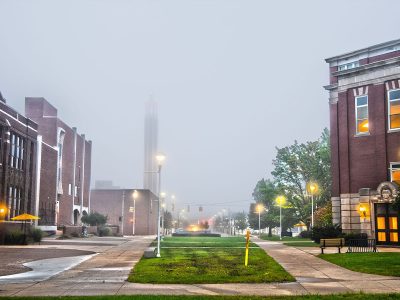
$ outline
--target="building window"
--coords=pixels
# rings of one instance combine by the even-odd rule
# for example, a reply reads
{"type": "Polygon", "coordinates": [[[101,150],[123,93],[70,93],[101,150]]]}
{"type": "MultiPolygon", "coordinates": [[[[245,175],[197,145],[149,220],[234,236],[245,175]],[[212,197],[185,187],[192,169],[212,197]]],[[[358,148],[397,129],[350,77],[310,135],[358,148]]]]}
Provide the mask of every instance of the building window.
{"type": "Polygon", "coordinates": [[[356,125],[356,133],[359,134],[364,134],[369,132],[369,128],[368,109],[368,96],[364,95],[365,96],[360,96],[355,98],[355,105],[356,125]]]}
{"type": "Polygon", "coordinates": [[[72,184],[69,184],[68,189],[68,195],[71,196],[72,194],[72,184]]]}
{"type": "Polygon", "coordinates": [[[392,90],[388,92],[388,102],[389,110],[388,108],[389,116],[389,121],[388,119],[389,126],[389,130],[398,129],[400,129],[400,89],[396,90],[392,90]]]}
{"type": "Polygon", "coordinates": [[[354,62],[343,64],[338,66],[338,71],[341,71],[355,68],[359,66],[359,62],[357,61],[358,62],[354,62]]]}
{"type": "Polygon", "coordinates": [[[23,170],[24,150],[24,140],[20,137],[14,134],[11,134],[11,144],[10,151],[9,155],[10,159],[9,163],[11,167],[16,169],[23,170]]]}
{"type": "Polygon", "coordinates": [[[390,173],[391,175],[390,180],[393,182],[395,182],[400,185],[400,163],[391,163],[390,166],[390,173]]]}

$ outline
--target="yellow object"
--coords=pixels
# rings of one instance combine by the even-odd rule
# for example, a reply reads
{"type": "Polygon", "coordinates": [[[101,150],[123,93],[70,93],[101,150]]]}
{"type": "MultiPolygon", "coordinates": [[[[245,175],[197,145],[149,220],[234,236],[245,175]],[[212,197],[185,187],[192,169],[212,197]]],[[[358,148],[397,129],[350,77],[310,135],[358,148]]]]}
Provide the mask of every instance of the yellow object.
{"type": "Polygon", "coordinates": [[[386,229],[385,218],[383,217],[377,217],[377,229],[380,230],[386,229]]]}
{"type": "Polygon", "coordinates": [[[285,204],[286,202],[286,198],[283,196],[278,196],[276,199],[276,203],[279,205],[277,206],[281,206],[285,204]]]}
{"type": "Polygon", "coordinates": [[[365,218],[363,219],[369,218],[370,215],[369,210],[369,205],[367,204],[360,204],[358,208],[358,211],[361,217],[365,218]]]}
{"type": "Polygon", "coordinates": [[[256,208],[256,212],[259,213],[260,213],[264,210],[264,206],[261,204],[257,204],[256,208]]]}
{"type": "Polygon", "coordinates": [[[390,242],[398,242],[398,233],[396,232],[391,232],[390,235],[390,242]]]}
{"type": "Polygon", "coordinates": [[[389,229],[393,230],[397,230],[398,228],[398,218],[396,217],[389,217],[389,229]]]}
{"type": "Polygon", "coordinates": [[[11,218],[11,220],[16,221],[23,221],[34,220],[38,220],[41,218],[33,215],[32,215],[24,213],[24,214],[19,215],[15,217],[11,218]]]}
{"type": "Polygon", "coordinates": [[[249,247],[250,232],[251,231],[247,230],[246,235],[246,243],[245,258],[245,266],[249,265],[248,264],[248,261],[249,247]]]}
{"type": "Polygon", "coordinates": [[[378,241],[383,242],[387,241],[386,240],[386,233],[384,232],[378,232],[378,241]]]}
{"type": "Polygon", "coordinates": [[[313,182],[309,182],[306,187],[306,188],[308,192],[309,193],[313,195],[314,195],[318,193],[319,187],[317,183],[313,182]]]}

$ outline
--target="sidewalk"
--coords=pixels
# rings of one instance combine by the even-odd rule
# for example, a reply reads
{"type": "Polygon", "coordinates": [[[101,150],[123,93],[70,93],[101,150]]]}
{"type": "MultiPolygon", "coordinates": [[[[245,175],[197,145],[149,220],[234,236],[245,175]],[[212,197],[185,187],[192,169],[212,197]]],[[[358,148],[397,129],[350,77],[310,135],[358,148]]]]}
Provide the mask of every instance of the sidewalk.
{"type": "Polygon", "coordinates": [[[368,293],[387,293],[400,292],[400,278],[363,274],[347,270],[320,259],[311,254],[295,248],[286,246],[276,242],[262,241],[257,239],[253,240],[289,272],[296,277],[297,282],[289,283],[261,284],[148,284],[129,283],[125,281],[132,267],[140,258],[144,250],[153,239],[148,237],[135,237],[124,243],[114,246],[86,261],[74,268],[43,282],[28,284],[16,284],[0,285],[0,295],[28,296],[94,295],[143,294],[176,295],[259,295],[263,296],[272,295],[328,294],[335,293],[346,293],[362,291],[368,293]]]}

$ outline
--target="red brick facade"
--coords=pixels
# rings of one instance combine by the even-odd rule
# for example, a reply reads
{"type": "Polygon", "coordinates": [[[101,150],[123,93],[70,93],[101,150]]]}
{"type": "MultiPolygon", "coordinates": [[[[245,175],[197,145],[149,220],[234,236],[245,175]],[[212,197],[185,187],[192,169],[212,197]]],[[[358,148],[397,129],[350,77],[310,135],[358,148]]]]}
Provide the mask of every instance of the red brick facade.
{"type": "Polygon", "coordinates": [[[133,189],[96,189],[91,191],[91,212],[97,212],[108,216],[108,224],[112,225],[116,225],[120,227],[120,231],[125,235],[132,235],[134,231],[134,235],[153,235],[157,233],[158,200],[156,196],[148,190],[137,189],[137,197],[135,201],[133,195],[135,190],[133,189]]]}
{"type": "MultiPolygon", "coordinates": [[[[345,232],[363,232],[376,239],[381,243],[398,244],[398,237],[400,233],[397,228],[389,230],[389,223],[378,228],[377,224],[378,216],[383,223],[398,217],[390,205],[396,194],[395,183],[391,183],[392,177],[391,163],[400,163],[400,129],[393,130],[389,128],[389,113],[388,92],[400,89],[400,40],[396,40],[327,59],[330,72],[330,85],[324,87],[329,91],[332,173],[332,199],[334,223],[340,224],[345,232]],[[365,131],[360,130],[360,122],[357,126],[357,110],[356,101],[362,97],[367,100],[367,117],[362,117],[366,127],[365,131]],[[392,193],[389,198],[384,196],[388,193],[392,193]],[[385,204],[388,208],[382,209],[385,204]],[[381,195],[382,190],[387,191],[381,195]],[[383,209],[387,215],[382,214],[383,209]]],[[[361,114],[365,113],[365,103],[364,108],[361,114]]]]}
{"type": "Polygon", "coordinates": [[[71,128],[58,118],[57,109],[55,108],[43,98],[26,98],[26,115],[38,124],[38,134],[42,136],[41,153],[40,189],[39,194],[41,211],[40,212],[42,219],[40,225],[70,225],[79,224],[81,215],[89,212],[89,199],[91,168],[91,141],[86,140],[84,135],[78,135],[76,128],[71,128]]]}

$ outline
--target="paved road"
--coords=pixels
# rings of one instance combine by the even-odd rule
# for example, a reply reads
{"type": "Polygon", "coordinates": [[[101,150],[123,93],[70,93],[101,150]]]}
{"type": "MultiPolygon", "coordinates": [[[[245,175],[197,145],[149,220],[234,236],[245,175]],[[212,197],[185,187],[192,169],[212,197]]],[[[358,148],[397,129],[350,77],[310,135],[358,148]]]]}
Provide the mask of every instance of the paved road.
{"type": "Polygon", "coordinates": [[[292,274],[296,277],[297,282],[276,284],[196,284],[192,285],[184,284],[140,284],[125,282],[131,268],[140,258],[143,251],[151,241],[153,237],[136,237],[120,241],[111,246],[103,247],[102,252],[72,269],[43,282],[27,284],[14,284],[0,285],[0,295],[36,296],[51,295],[104,295],[127,294],[159,294],[172,295],[176,294],[195,295],[218,295],[222,294],[231,295],[294,295],[314,293],[323,294],[364,291],[362,292],[400,292],[400,278],[396,278],[356,273],[342,268],[319,259],[311,254],[292,247],[283,246],[281,243],[253,240],[292,274]]]}

